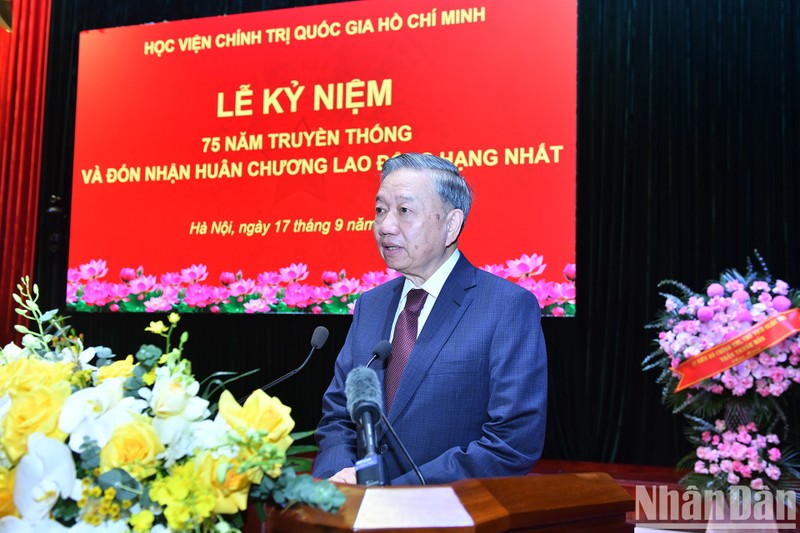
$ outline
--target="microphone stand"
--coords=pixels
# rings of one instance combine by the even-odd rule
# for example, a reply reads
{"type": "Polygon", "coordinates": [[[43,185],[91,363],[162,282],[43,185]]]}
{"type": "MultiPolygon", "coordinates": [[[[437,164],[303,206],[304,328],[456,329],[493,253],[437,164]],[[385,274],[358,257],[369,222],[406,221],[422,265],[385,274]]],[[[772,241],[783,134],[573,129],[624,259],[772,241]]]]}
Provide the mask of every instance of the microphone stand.
{"type": "MultiPolygon", "coordinates": [[[[313,354],[319,347],[313,343],[311,349],[306,359],[302,363],[302,364],[288,373],[276,379],[264,386],[259,389],[266,392],[266,391],[276,385],[291,377],[297,373],[304,368],[311,358],[313,354]]],[[[240,404],[244,402],[247,398],[247,396],[237,399],[240,404]]]]}
{"type": "Polygon", "coordinates": [[[389,431],[400,448],[403,454],[412,467],[421,485],[426,485],[426,482],[420,470],[411,457],[409,453],[385,415],[381,411],[381,419],[389,431]]]}

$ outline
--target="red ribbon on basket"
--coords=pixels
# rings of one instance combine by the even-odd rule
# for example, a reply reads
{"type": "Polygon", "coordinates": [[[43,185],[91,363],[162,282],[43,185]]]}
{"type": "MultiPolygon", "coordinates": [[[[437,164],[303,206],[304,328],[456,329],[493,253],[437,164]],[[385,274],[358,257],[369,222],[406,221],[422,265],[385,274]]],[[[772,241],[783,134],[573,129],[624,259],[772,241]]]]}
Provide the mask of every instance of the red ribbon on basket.
{"type": "Polygon", "coordinates": [[[674,392],[678,392],[737,365],[758,354],[778,344],[784,340],[800,331],[800,308],[793,308],[771,317],[764,321],[754,325],[741,333],[701,353],[686,360],[673,369],[681,378],[674,392]]]}

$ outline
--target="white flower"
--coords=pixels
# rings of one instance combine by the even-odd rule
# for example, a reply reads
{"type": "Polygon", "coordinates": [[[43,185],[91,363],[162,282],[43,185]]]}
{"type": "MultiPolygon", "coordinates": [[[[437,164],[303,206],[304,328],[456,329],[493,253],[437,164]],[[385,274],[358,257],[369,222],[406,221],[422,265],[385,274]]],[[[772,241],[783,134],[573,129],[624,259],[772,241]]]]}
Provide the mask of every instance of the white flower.
{"type": "Polygon", "coordinates": [[[62,361],[79,365],[81,369],[95,369],[96,367],[88,363],[96,357],[96,347],[91,347],[87,348],[77,353],[70,347],[66,347],[61,351],[59,359],[62,361]]]}
{"type": "Polygon", "coordinates": [[[146,399],[154,414],[153,426],[164,445],[169,445],[180,432],[184,431],[191,422],[197,422],[209,416],[208,401],[198,397],[199,383],[191,377],[180,374],[172,375],[167,367],[161,367],[156,370],[156,378],[152,391],[146,388],[139,391],[141,396],[146,399]]]}
{"type": "MultiPolygon", "coordinates": [[[[0,437],[3,433],[3,423],[11,407],[12,401],[10,395],[7,393],[0,397],[0,437]]],[[[0,446],[0,467],[9,469],[14,465],[2,446],[0,446]]]]}
{"type": "Polygon", "coordinates": [[[33,433],[28,440],[28,452],[20,461],[17,467],[16,480],[14,490],[14,502],[24,521],[36,522],[48,518],[51,510],[60,496],[65,498],[71,495],[77,482],[76,469],[71,452],[67,446],[57,440],[49,438],[39,433],[33,433]]]}
{"type": "Polygon", "coordinates": [[[18,359],[27,355],[27,351],[12,342],[3,347],[0,351],[1,359],[2,363],[6,364],[18,359]]]}
{"type": "Polygon", "coordinates": [[[70,531],[68,528],[53,520],[48,519],[39,521],[32,523],[31,521],[23,520],[13,516],[0,518],[0,533],[64,533],[70,531]]]}
{"type": "Polygon", "coordinates": [[[122,424],[130,422],[135,414],[139,414],[145,409],[146,405],[144,401],[131,397],[122,397],[122,390],[123,378],[112,378],[104,381],[97,386],[82,389],[74,393],[66,400],[59,419],[59,429],[70,435],[69,446],[74,452],[79,452],[85,438],[95,441],[101,449],[108,441],[115,428],[122,424]]]}
{"type": "MultiPolygon", "coordinates": [[[[200,450],[214,450],[228,444],[227,433],[232,429],[224,419],[218,416],[216,420],[206,420],[188,423],[180,432],[175,434],[161,457],[164,461],[167,468],[184,457],[196,454],[200,450]]],[[[236,449],[229,455],[236,456],[236,449]]]]}

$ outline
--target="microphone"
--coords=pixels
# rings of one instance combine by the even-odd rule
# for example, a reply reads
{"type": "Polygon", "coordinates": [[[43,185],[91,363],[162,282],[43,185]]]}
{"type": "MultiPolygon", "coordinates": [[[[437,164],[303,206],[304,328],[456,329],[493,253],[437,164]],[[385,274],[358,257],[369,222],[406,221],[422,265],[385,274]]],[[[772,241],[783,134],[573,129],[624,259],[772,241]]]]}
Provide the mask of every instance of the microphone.
{"type": "MultiPolygon", "coordinates": [[[[299,372],[309,361],[314,352],[322,347],[328,339],[329,333],[328,329],[323,326],[318,326],[313,332],[311,340],[311,349],[306,358],[301,365],[282,376],[262,387],[261,390],[266,391],[271,388],[299,372]]],[[[247,396],[239,399],[238,402],[241,403],[246,400],[247,396]]]]}
{"type": "MultiPolygon", "coordinates": [[[[406,459],[414,471],[421,485],[426,485],[426,482],[420,470],[410,455],[410,454],[400,439],[395,430],[381,409],[380,413],[381,419],[391,434],[406,459]]],[[[374,347],[372,356],[366,366],[369,367],[372,362],[376,359],[380,360],[382,363],[386,361],[391,351],[391,343],[387,340],[382,340],[374,347]]]]}
{"type": "Polygon", "coordinates": [[[357,424],[358,438],[365,450],[364,456],[355,463],[356,476],[358,484],[370,486],[378,485],[382,486],[387,484],[381,456],[377,452],[377,441],[375,429],[375,425],[381,416],[382,393],[377,376],[374,371],[365,367],[357,367],[350,371],[346,379],[345,390],[347,401],[347,409],[353,421],[357,424]]]}
{"type": "Polygon", "coordinates": [[[373,361],[377,358],[380,362],[384,363],[390,354],[392,346],[389,340],[381,340],[373,349],[372,356],[365,367],[369,368],[373,361]]]}

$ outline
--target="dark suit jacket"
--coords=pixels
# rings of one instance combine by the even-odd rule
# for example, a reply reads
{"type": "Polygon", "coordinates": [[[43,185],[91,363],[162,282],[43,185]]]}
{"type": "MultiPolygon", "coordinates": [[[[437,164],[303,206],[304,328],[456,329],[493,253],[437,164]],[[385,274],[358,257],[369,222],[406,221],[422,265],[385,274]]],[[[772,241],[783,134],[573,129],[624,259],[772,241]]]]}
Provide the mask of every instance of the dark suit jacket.
{"type": "MultiPolygon", "coordinates": [[[[545,432],[547,384],[546,350],[540,323],[541,314],[536,298],[528,291],[508,281],[476,268],[462,255],[443,287],[413,349],[387,417],[428,483],[445,483],[464,478],[521,475],[527,474],[541,455],[545,432]]],[[[315,477],[326,478],[356,462],[356,430],[346,409],[345,379],[354,367],[366,365],[376,344],[383,339],[389,339],[393,320],[400,299],[404,280],[402,276],[362,294],[357,301],[350,330],[336,362],[334,377],[323,399],[323,415],[316,434],[319,450],[313,469],[315,477]]],[[[392,485],[417,484],[417,478],[392,437],[380,424],[378,430],[384,466],[392,485]]],[[[380,382],[384,380],[384,369],[373,363],[380,382]]]]}

